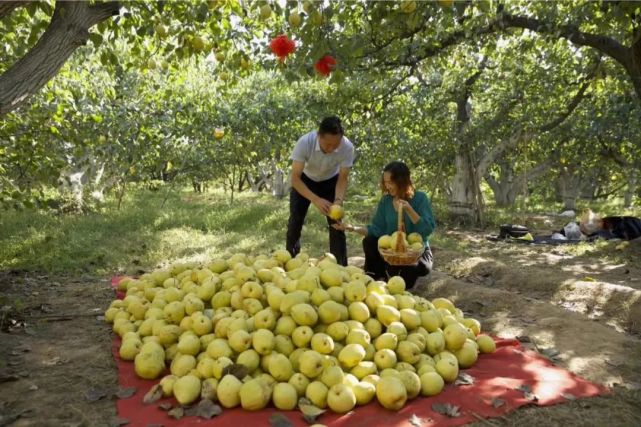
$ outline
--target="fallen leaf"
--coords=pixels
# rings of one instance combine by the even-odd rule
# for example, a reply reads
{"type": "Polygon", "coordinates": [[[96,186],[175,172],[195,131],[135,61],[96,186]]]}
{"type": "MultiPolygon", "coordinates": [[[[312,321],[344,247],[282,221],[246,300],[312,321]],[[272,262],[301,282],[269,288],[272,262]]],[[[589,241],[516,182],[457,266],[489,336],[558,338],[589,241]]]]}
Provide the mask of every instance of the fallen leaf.
{"type": "Polygon", "coordinates": [[[179,406],[172,409],[168,412],[168,415],[173,418],[178,420],[181,419],[184,415],[184,408],[180,406],[179,406]]]}
{"type": "Polygon", "coordinates": [[[583,278],[583,281],[594,282],[596,281],[593,277],[587,276],[583,278]]]}
{"type": "Polygon", "coordinates": [[[85,394],[86,399],[91,402],[94,402],[106,397],[106,393],[104,390],[96,388],[90,388],[85,394]]]}
{"type": "Polygon", "coordinates": [[[474,384],[475,380],[472,376],[466,373],[460,373],[456,380],[455,380],[454,384],[458,386],[459,385],[470,385],[474,384]]]}
{"type": "Polygon", "coordinates": [[[317,418],[321,415],[327,411],[314,405],[306,398],[301,398],[298,402],[298,407],[303,414],[303,418],[310,424],[314,424],[317,418]]]}
{"type": "Polygon", "coordinates": [[[160,384],[156,384],[146,393],[143,399],[143,403],[146,404],[150,404],[155,402],[161,398],[162,396],[162,389],[160,386],[160,384]]]}
{"type": "Polygon", "coordinates": [[[451,418],[458,417],[460,416],[460,409],[458,406],[447,403],[443,404],[435,403],[431,405],[431,409],[440,414],[445,415],[451,418]]]}
{"type": "Polygon", "coordinates": [[[538,401],[538,396],[535,395],[532,391],[530,386],[524,384],[514,389],[522,392],[524,397],[526,400],[535,402],[538,401]]]}
{"type": "Polygon", "coordinates": [[[164,402],[160,404],[157,406],[164,411],[168,411],[174,406],[170,403],[168,402],[164,402]]]}
{"type": "Polygon", "coordinates": [[[241,364],[233,364],[225,367],[222,372],[223,377],[228,374],[230,374],[241,380],[247,376],[249,372],[248,368],[241,364]]]}
{"type": "Polygon", "coordinates": [[[560,356],[560,351],[553,347],[549,347],[551,348],[546,348],[541,350],[541,354],[551,359],[556,358],[559,354],[560,356]]]}
{"type": "Polygon", "coordinates": [[[42,364],[46,366],[54,366],[60,363],[61,361],[60,357],[55,357],[51,359],[46,361],[43,361],[42,364]]]}
{"type": "Polygon", "coordinates": [[[201,418],[207,419],[211,419],[215,416],[222,414],[222,408],[209,399],[202,399],[198,404],[185,409],[185,416],[197,416],[201,418]]]}
{"type": "Polygon", "coordinates": [[[576,400],[576,396],[573,395],[569,393],[561,393],[561,396],[567,400],[572,401],[576,400]]]}
{"type": "Polygon", "coordinates": [[[494,398],[492,401],[492,405],[494,408],[498,408],[504,405],[505,403],[505,401],[501,399],[497,398],[494,398]]]}
{"type": "Polygon", "coordinates": [[[275,427],[293,427],[293,425],[287,416],[284,415],[280,413],[276,413],[272,415],[271,415],[269,419],[270,426],[275,427]]]}
{"type": "Polygon", "coordinates": [[[124,399],[128,398],[132,396],[136,393],[137,389],[136,387],[132,387],[128,388],[119,387],[118,391],[114,395],[120,399],[124,399]]]}
{"type": "Polygon", "coordinates": [[[409,420],[410,424],[411,424],[416,427],[421,427],[423,424],[423,419],[420,418],[415,415],[417,414],[413,414],[410,418],[409,420]]]}

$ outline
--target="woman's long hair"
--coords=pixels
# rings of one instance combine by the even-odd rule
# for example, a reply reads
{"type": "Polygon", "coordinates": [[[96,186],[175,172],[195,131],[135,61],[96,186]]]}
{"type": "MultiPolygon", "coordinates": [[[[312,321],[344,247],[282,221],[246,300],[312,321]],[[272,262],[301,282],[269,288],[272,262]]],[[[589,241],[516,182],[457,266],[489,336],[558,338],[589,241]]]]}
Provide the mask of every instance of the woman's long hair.
{"type": "Polygon", "coordinates": [[[398,161],[394,161],[387,164],[384,168],[381,177],[380,185],[383,192],[387,192],[384,182],[384,173],[389,172],[392,181],[395,183],[399,190],[401,198],[409,201],[414,195],[415,189],[410,176],[410,171],[408,167],[404,162],[398,161]]]}

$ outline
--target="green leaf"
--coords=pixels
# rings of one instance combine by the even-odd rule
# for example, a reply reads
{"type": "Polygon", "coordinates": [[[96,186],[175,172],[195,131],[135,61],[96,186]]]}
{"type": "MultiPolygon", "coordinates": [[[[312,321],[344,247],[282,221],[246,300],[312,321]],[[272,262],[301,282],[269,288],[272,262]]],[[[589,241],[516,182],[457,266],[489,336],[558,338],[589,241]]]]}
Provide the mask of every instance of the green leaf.
{"type": "Polygon", "coordinates": [[[96,47],[94,48],[98,48],[101,45],[103,41],[103,37],[101,34],[97,33],[90,33],[89,38],[89,39],[93,44],[96,47]]]}

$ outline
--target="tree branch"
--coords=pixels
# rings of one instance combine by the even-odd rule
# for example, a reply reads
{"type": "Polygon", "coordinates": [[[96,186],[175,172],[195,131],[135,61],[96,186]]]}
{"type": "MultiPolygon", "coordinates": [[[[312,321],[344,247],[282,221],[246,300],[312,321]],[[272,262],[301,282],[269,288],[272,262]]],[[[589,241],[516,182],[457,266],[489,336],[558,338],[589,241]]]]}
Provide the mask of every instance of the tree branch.
{"type": "Polygon", "coordinates": [[[86,43],[89,37],[89,29],[96,24],[118,14],[121,5],[115,1],[101,3],[91,6],[88,2],[62,1],[57,1],[51,23],[34,47],[25,55],[0,76],[0,116],[14,110],[24,103],[32,95],[57,74],[60,69],[75,50],[86,43]]]}
{"type": "Polygon", "coordinates": [[[626,47],[613,38],[607,36],[583,32],[573,25],[568,25],[557,27],[543,21],[534,18],[511,15],[501,10],[498,15],[498,24],[504,28],[509,27],[527,29],[538,33],[545,34],[557,37],[562,37],[578,45],[591,47],[604,54],[609,56],[622,65],[627,72],[633,84],[638,98],[641,98],[641,44],[636,36],[634,26],[633,29],[633,43],[631,47],[626,47]]]}
{"type": "MultiPolygon", "coordinates": [[[[428,46],[428,42],[425,43],[426,46],[412,57],[398,58],[397,60],[389,61],[379,61],[372,66],[375,67],[380,67],[395,68],[401,66],[415,66],[425,59],[435,56],[444,50],[459,43],[463,40],[468,39],[475,39],[482,35],[493,33],[496,29],[493,23],[488,26],[480,29],[473,35],[466,34],[465,30],[459,30],[452,33],[447,37],[436,44],[433,43],[428,46]]],[[[371,69],[372,65],[368,65],[367,68],[371,69]]]]}
{"type": "MultiPolygon", "coordinates": [[[[523,139],[523,132],[521,128],[516,131],[510,137],[504,140],[499,144],[493,147],[480,161],[477,167],[477,172],[480,177],[485,176],[491,164],[493,164],[498,157],[508,149],[515,147],[523,139]]],[[[529,138],[529,135],[525,135],[529,138]]]]}
{"type": "Polygon", "coordinates": [[[595,75],[601,61],[599,61],[586,77],[578,91],[568,104],[566,110],[556,118],[539,127],[538,132],[541,133],[546,133],[563,123],[574,111],[585,97],[585,93],[595,75]]]}
{"type": "Polygon", "coordinates": [[[32,1],[16,1],[10,0],[8,1],[4,1],[0,2],[0,19],[1,19],[10,14],[19,7],[23,7],[28,5],[32,1]]]}
{"type": "Polygon", "coordinates": [[[534,18],[511,15],[504,12],[499,16],[499,21],[503,27],[511,27],[527,29],[539,33],[562,37],[578,45],[592,47],[601,52],[611,57],[623,65],[627,63],[629,58],[628,49],[616,40],[611,37],[582,32],[575,26],[571,25],[567,25],[556,28],[545,22],[534,18]]]}

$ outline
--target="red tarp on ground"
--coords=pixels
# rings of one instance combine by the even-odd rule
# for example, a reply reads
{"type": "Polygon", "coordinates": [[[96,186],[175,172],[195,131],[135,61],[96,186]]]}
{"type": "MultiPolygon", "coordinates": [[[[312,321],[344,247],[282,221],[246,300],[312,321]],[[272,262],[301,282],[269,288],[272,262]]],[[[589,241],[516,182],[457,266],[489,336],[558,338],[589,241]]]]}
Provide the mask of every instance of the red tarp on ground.
{"type": "MultiPolygon", "coordinates": [[[[532,404],[544,406],[565,402],[569,398],[592,397],[608,392],[607,387],[589,382],[566,370],[556,366],[536,352],[523,349],[517,340],[496,339],[497,351],[492,354],[482,354],[474,367],[462,371],[474,377],[474,385],[447,385],[440,395],[429,398],[419,397],[411,401],[401,411],[393,412],[385,409],[375,401],[365,406],[359,407],[349,414],[339,415],[326,412],[316,422],[330,426],[386,426],[412,426],[409,419],[415,416],[421,419],[421,425],[457,426],[476,421],[478,417],[490,418],[503,415],[523,405],[532,404]],[[457,405],[460,409],[460,417],[450,418],[433,411],[431,406],[435,403],[457,405]],[[516,389],[527,385],[538,398],[537,402],[525,399],[523,391],[516,389]]],[[[269,426],[269,416],[275,413],[286,415],[294,426],[308,426],[299,411],[280,411],[274,408],[251,412],[240,409],[223,409],[223,414],[210,420],[193,417],[185,417],[179,420],[172,419],[158,405],[164,402],[177,403],[174,399],[162,399],[150,405],[143,404],[142,400],[146,392],[159,381],[142,380],[135,375],[133,362],[123,361],[118,356],[120,339],[116,337],[113,342],[113,353],[119,369],[119,385],[124,388],[136,387],[137,391],[131,398],[117,400],[118,416],[129,421],[130,426],[162,425],[166,427],[205,425],[220,427],[235,427],[248,425],[269,426]]],[[[112,285],[119,279],[113,278],[112,285]]]]}

